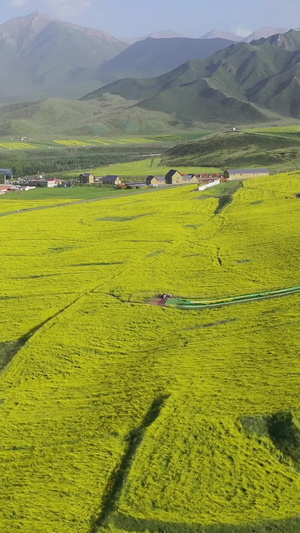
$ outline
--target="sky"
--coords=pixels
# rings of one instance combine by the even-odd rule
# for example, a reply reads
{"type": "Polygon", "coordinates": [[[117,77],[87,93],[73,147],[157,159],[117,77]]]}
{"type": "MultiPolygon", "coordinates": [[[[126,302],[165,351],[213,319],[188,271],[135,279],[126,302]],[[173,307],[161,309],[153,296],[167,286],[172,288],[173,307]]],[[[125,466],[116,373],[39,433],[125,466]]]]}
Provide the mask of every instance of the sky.
{"type": "Polygon", "coordinates": [[[171,29],[187,37],[199,37],[212,29],[231,31],[244,36],[261,27],[270,26],[289,29],[300,27],[300,0],[250,0],[185,0],[56,0],[0,0],[0,23],[4,23],[11,18],[18,16],[23,16],[37,10],[59,19],[82,25],[100,29],[117,37],[128,37],[143,36],[156,31],[171,29]]]}

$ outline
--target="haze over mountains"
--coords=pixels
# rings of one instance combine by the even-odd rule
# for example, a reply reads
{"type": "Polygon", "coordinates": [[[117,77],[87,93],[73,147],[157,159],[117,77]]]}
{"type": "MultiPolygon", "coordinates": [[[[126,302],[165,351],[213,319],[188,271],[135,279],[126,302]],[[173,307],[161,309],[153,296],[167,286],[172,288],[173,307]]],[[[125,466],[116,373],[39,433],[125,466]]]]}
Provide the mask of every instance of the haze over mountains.
{"type": "Polygon", "coordinates": [[[265,27],[252,32],[247,36],[243,37],[232,32],[224,31],[213,30],[207,33],[200,37],[202,39],[212,39],[219,38],[226,39],[237,42],[246,42],[250,43],[251,41],[263,38],[267,38],[274,35],[281,33],[286,33],[291,29],[286,28],[265,27]]]}
{"type": "Polygon", "coordinates": [[[300,115],[300,32],[294,31],[273,35],[274,28],[266,28],[252,34],[243,42],[218,38],[215,31],[207,38],[194,39],[181,37],[156,38],[150,37],[129,45],[99,30],[94,30],[55,20],[37,12],[25,17],[16,18],[0,26],[0,63],[2,70],[2,83],[0,89],[0,104],[15,103],[2,108],[0,116],[0,135],[46,131],[50,122],[54,131],[84,133],[92,132],[94,127],[100,131],[165,131],[173,128],[214,122],[230,124],[261,122],[286,117],[297,119],[300,115]],[[260,36],[266,33],[273,34],[266,39],[260,36]]]}
{"type": "Polygon", "coordinates": [[[0,65],[2,73],[2,83],[0,89],[0,104],[29,100],[35,100],[52,97],[69,98],[77,98],[101,85],[126,76],[149,77],[164,73],[190,59],[207,57],[216,51],[230,45],[231,41],[217,39],[207,40],[180,38],[173,31],[159,32],[130,46],[100,30],[86,28],[52,19],[41,13],[35,12],[28,16],[13,19],[0,26],[0,65]],[[109,63],[112,58],[116,58],[115,62],[109,63]],[[128,48],[127,53],[119,55],[128,48]]]}
{"type": "Polygon", "coordinates": [[[65,97],[78,96],[87,89],[92,89],[94,85],[87,80],[82,81],[82,88],[73,87],[73,82],[79,70],[89,67],[97,66],[113,57],[125,49],[127,45],[102,31],[78,26],[52,19],[37,11],[26,17],[19,17],[11,20],[0,26],[0,61],[2,82],[0,89],[0,103],[50,96],[65,97]]]}
{"type": "Polygon", "coordinates": [[[243,37],[240,36],[232,32],[228,31],[219,31],[214,29],[201,36],[200,39],[216,39],[214,38],[226,39],[235,42],[239,42],[243,41],[243,37]]]}
{"type": "MultiPolygon", "coordinates": [[[[2,83],[0,89],[0,104],[38,100],[48,98],[77,98],[106,84],[125,77],[152,77],[166,73],[189,60],[206,58],[216,52],[229,46],[241,38],[227,32],[223,34],[214,31],[207,34],[207,38],[195,39],[182,37],[171,30],[157,32],[130,45],[100,30],[95,30],[56,20],[37,11],[27,16],[15,18],[0,26],[0,64],[2,76],[2,83]],[[219,38],[222,34],[226,38],[219,38]]],[[[249,38],[257,39],[276,30],[275,28],[266,28],[253,34],[249,38]]]]}
{"type": "Polygon", "coordinates": [[[115,57],[101,65],[95,74],[95,79],[105,83],[128,77],[140,78],[145,77],[153,77],[167,72],[175,68],[188,60],[207,58],[217,51],[221,50],[233,44],[233,41],[229,41],[224,39],[199,39],[177,38],[149,38],[135,43],[115,57]]]}
{"type": "Polygon", "coordinates": [[[156,32],[150,33],[146,35],[143,37],[130,37],[120,38],[120,40],[128,44],[133,44],[139,41],[146,40],[144,39],[151,38],[163,39],[172,38],[184,38],[186,37],[172,30],[162,30],[156,32]]]}

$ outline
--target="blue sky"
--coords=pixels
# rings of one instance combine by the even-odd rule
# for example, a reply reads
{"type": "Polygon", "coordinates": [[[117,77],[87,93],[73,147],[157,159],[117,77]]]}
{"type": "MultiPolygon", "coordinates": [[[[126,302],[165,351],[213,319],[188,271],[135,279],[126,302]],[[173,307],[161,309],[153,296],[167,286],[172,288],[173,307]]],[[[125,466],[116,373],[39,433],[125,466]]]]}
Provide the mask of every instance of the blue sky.
{"type": "Polygon", "coordinates": [[[186,36],[197,37],[214,28],[224,30],[238,31],[244,35],[264,26],[287,27],[300,27],[300,0],[253,0],[249,1],[245,0],[177,0],[0,0],[0,24],[13,17],[27,15],[33,11],[38,10],[57,18],[79,24],[101,29],[117,37],[141,36],[158,30],[171,29],[186,36]]]}

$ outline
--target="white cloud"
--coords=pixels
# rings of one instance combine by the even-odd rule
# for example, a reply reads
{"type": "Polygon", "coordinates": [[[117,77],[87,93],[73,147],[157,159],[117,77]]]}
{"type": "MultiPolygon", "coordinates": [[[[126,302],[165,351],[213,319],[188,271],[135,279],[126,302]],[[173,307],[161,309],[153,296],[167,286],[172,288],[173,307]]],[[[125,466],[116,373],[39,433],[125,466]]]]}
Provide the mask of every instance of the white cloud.
{"type": "MultiPolygon", "coordinates": [[[[42,0],[41,4],[42,3],[48,8],[49,8],[54,15],[61,18],[75,18],[77,17],[91,6],[91,0],[42,0]]],[[[9,0],[8,2],[9,6],[15,9],[21,9],[25,7],[31,0],[9,0]]]]}
{"type": "Polygon", "coordinates": [[[241,26],[239,26],[235,28],[234,33],[242,37],[247,37],[254,32],[253,31],[253,30],[245,28],[241,26]]]}

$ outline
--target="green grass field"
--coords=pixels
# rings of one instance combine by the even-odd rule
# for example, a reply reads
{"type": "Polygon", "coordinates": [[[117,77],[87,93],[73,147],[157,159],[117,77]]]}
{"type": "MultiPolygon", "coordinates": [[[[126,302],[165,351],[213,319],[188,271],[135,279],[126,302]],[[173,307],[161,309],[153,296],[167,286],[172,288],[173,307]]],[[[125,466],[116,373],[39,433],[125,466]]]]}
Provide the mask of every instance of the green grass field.
{"type": "Polygon", "coordinates": [[[39,188],[19,193],[12,192],[2,196],[0,196],[0,204],[17,203],[21,201],[32,200],[44,201],[48,200],[52,200],[55,202],[56,200],[67,201],[98,198],[115,195],[126,195],[129,191],[122,189],[117,189],[109,187],[106,188],[102,187],[75,186],[70,188],[62,188],[58,187],[52,188],[39,188]]]}
{"type": "MultiPolygon", "coordinates": [[[[0,533],[206,533],[236,533],[299,532],[300,494],[300,384],[299,295],[214,309],[187,311],[151,305],[152,298],[163,293],[197,299],[218,299],[299,285],[299,199],[294,195],[300,191],[299,172],[225,184],[200,193],[190,186],[155,191],[128,197],[124,195],[99,202],[25,212],[0,218],[2,280],[0,290],[0,362],[3,369],[0,378],[0,463],[0,533]]],[[[22,209],[24,200],[0,200],[0,205],[13,202],[22,209]]],[[[40,205],[56,200],[38,198],[30,200],[40,205]]]]}
{"type": "MultiPolygon", "coordinates": [[[[127,163],[122,163],[100,167],[93,169],[94,175],[101,175],[114,174],[123,177],[139,177],[144,178],[151,174],[158,175],[165,175],[170,170],[170,166],[161,164],[162,161],[160,157],[155,157],[127,163]]],[[[183,165],[178,168],[182,174],[197,173],[210,173],[221,172],[220,168],[209,166],[203,166],[183,165]]]]}
{"type": "Polygon", "coordinates": [[[168,144],[175,144],[179,141],[196,139],[209,134],[211,132],[204,130],[197,130],[193,131],[180,131],[173,134],[170,133],[154,135],[137,135],[129,134],[121,136],[111,136],[103,134],[94,137],[90,136],[84,137],[79,136],[66,138],[44,138],[34,136],[30,141],[12,140],[8,137],[4,137],[0,138],[0,150],[21,150],[55,148],[86,148],[98,146],[101,147],[109,146],[113,147],[116,146],[123,147],[135,145],[168,144]]]}
{"type": "Polygon", "coordinates": [[[172,148],[163,155],[162,164],[167,165],[205,165],[209,166],[214,165],[223,168],[259,168],[266,167],[270,168],[271,172],[282,172],[294,170],[300,167],[300,136],[295,133],[288,132],[281,128],[274,128],[270,131],[266,128],[261,128],[254,131],[243,131],[219,133],[205,137],[201,139],[185,143],[182,143],[172,148]]]}
{"type": "Polygon", "coordinates": [[[288,133],[295,134],[300,134],[300,126],[298,125],[288,125],[286,126],[271,126],[273,127],[268,126],[261,128],[253,128],[248,131],[252,131],[250,132],[264,133],[269,134],[267,133],[276,134],[284,134],[288,133]]]}

